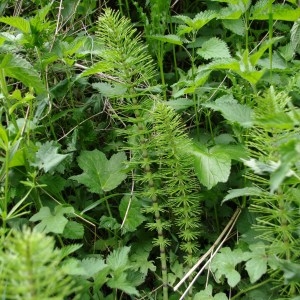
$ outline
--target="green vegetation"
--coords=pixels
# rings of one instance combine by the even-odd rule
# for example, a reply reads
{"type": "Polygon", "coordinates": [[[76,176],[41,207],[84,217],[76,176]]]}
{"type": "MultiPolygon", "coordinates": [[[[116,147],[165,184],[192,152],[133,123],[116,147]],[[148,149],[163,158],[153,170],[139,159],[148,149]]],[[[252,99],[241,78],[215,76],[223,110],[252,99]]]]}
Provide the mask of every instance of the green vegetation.
{"type": "Polygon", "coordinates": [[[297,1],[244,0],[178,1],[135,1],[131,0],[98,2],[89,0],[61,1],[30,0],[19,1],[5,0],[0,3],[0,247],[0,291],[2,299],[100,299],[224,300],[245,299],[299,300],[300,288],[300,153],[300,8],[297,1]]]}

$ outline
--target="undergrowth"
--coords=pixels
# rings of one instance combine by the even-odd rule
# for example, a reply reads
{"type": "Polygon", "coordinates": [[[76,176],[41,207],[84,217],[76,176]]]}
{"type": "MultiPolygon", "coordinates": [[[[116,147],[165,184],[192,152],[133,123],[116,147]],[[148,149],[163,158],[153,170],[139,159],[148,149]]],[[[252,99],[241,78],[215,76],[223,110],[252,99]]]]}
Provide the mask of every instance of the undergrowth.
{"type": "Polygon", "coordinates": [[[296,1],[242,0],[218,1],[89,1],[5,1],[0,2],[0,215],[1,219],[0,260],[0,291],[3,299],[210,299],[299,299],[300,290],[299,239],[299,103],[300,9],[296,1]]]}

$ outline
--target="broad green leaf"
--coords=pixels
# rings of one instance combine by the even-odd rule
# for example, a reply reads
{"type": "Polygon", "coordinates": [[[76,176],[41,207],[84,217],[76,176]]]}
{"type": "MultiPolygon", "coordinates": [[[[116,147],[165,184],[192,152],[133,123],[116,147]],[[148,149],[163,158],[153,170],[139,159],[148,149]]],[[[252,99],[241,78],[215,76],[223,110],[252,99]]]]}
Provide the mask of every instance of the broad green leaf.
{"type": "Polygon", "coordinates": [[[230,58],[231,56],[229,49],[226,43],[222,40],[216,37],[214,37],[203,43],[202,47],[199,49],[197,49],[197,54],[201,56],[206,59],[219,58],[230,58]]]}
{"type": "Polygon", "coordinates": [[[91,67],[82,72],[78,77],[79,78],[92,75],[99,73],[106,72],[112,69],[112,65],[104,61],[101,61],[96,63],[91,67]]]}
{"type": "Polygon", "coordinates": [[[126,246],[115,250],[107,257],[106,262],[113,271],[115,271],[122,272],[130,267],[128,263],[129,263],[129,260],[128,255],[130,251],[130,247],[126,247],[126,246]]]}
{"type": "Polygon", "coordinates": [[[5,54],[0,54],[0,70],[2,70],[6,76],[14,78],[20,81],[28,87],[34,88],[37,93],[42,93],[46,91],[46,89],[39,76],[37,72],[30,63],[20,56],[10,53],[5,54]]]}
{"type": "Polygon", "coordinates": [[[122,228],[123,233],[130,232],[134,232],[137,228],[140,225],[146,220],[145,216],[142,213],[142,207],[141,203],[136,197],[128,195],[127,195],[123,197],[119,206],[120,215],[123,221],[126,216],[126,218],[122,228]]]}
{"type": "Polygon", "coordinates": [[[8,149],[8,145],[9,141],[8,134],[7,130],[3,127],[1,123],[0,124],[0,147],[2,150],[7,151],[8,149]]]}
{"type": "Polygon", "coordinates": [[[46,173],[52,170],[62,162],[68,155],[66,154],[58,154],[59,147],[55,145],[54,141],[49,142],[48,140],[45,144],[41,145],[39,149],[36,154],[35,162],[31,163],[32,166],[37,167],[41,170],[43,169],[46,173]]]}
{"type": "Polygon", "coordinates": [[[118,84],[114,84],[114,85],[104,82],[98,82],[92,84],[93,88],[97,90],[104,96],[110,98],[115,97],[122,96],[126,93],[127,89],[128,88],[124,85],[118,84]]]}
{"type": "Polygon", "coordinates": [[[178,32],[180,36],[184,33],[188,33],[193,30],[196,31],[200,29],[210,21],[215,18],[216,18],[217,15],[215,11],[206,10],[194,15],[196,16],[192,19],[187,16],[182,15],[178,15],[173,18],[175,18],[183,22],[187,25],[186,28],[186,32],[183,31],[184,27],[178,28],[178,32]]]}
{"type": "Polygon", "coordinates": [[[242,249],[236,249],[233,251],[228,247],[224,247],[217,253],[213,259],[211,264],[211,268],[215,275],[216,280],[219,281],[223,275],[228,279],[228,283],[231,287],[235,287],[239,283],[241,279],[241,275],[235,270],[236,265],[241,262],[249,259],[249,253],[242,252],[242,249]]]}
{"type": "Polygon", "coordinates": [[[292,117],[291,117],[285,112],[283,111],[275,113],[271,114],[271,115],[266,113],[264,116],[256,118],[255,123],[267,129],[274,129],[289,130],[293,129],[296,124],[292,117]]]}
{"type": "Polygon", "coordinates": [[[277,259],[276,262],[284,273],[285,284],[288,284],[294,282],[300,282],[300,264],[297,264],[293,262],[287,260],[283,260],[277,259]]]}
{"type": "Polygon", "coordinates": [[[222,23],[225,28],[240,36],[244,36],[245,34],[245,27],[244,23],[242,19],[239,19],[235,20],[223,20],[222,23]]]}
{"type": "Polygon", "coordinates": [[[190,82],[191,83],[186,85],[190,85],[190,86],[184,89],[184,94],[190,94],[195,92],[197,88],[204,85],[207,81],[211,72],[209,69],[209,71],[205,70],[206,71],[200,70],[197,74],[194,80],[190,82]]]}
{"type": "Polygon", "coordinates": [[[96,150],[91,151],[83,151],[78,158],[78,163],[80,167],[84,172],[80,175],[69,177],[88,187],[91,192],[100,194],[104,191],[108,191],[112,190],[118,186],[127,176],[124,169],[125,169],[126,156],[124,152],[120,152],[114,155],[108,160],[103,152],[96,150]]]}
{"type": "Polygon", "coordinates": [[[104,260],[102,258],[98,258],[90,257],[88,258],[86,258],[81,261],[81,266],[84,270],[87,278],[93,277],[99,272],[108,267],[104,260]]]}
{"type": "Polygon", "coordinates": [[[77,222],[73,221],[69,221],[66,225],[63,232],[63,236],[64,238],[73,239],[82,239],[84,235],[84,229],[83,225],[77,222]]]}
{"type": "Polygon", "coordinates": [[[74,208],[70,206],[67,206],[59,205],[57,206],[56,206],[53,213],[50,210],[50,208],[45,206],[41,208],[39,212],[33,215],[30,219],[31,222],[35,222],[40,221],[40,223],[35,226],[36,230],[47,233],[51,232],[54,233],[58,234],[62,234],[67,223],[68,223],[68,219],[63,215],[67,214],[71,214],[74,213],[74,208]]]}
{"type": "Polygon", "coordinates": [[[215,154],[213,148],[209,150],[205,148],[200,148],[194,143],[189,151],[194,159],[194,166],[196,174],[201,184],[205,185],[209,190],[218,183],[227,181],[230,173],[231,165],[231,160],[229,156],[225,154],[217,152],[215,154]]]}
{"type": "MultiPolygon", "coordinates": [[[[300,7],[296,8],[292,7],[289,5],[285,5],[281,4],[279,5],[277,4],[273,5],[271,11],[273,20],[277,20],[294,22],[298,20],[300,17],[300,7]]],[[[250,18],[250,20],[269,20],[269,15],[268,2],[269,1],[265,0],[263,1],[259,1],[258,5],[256,4],[251,11],[250,18]]]]}
{"type": "Polygon", "coordinates": [[[31,32],[30,23],[29,21],[21,17],[15,16],[11,16],[9,17],[0,17],[0,22],[4,23],[10,26],[14,27],[18,29],[24,33],[28,33],[27,34],[31,32]]]}
{"type": "Polygon", "coordinates": [[[194,105],[194,101],[190,99],[186,98],[178,98],[178,99],[167,101],[166,104],[170,106],[176,111],[181,111],[186,109],[194,105]]]}
{"type": "Polygon", "coordinates": [[[263,194],[263,191],[260,189],[256,187],[245,187],[245,188],[229,190],[227,195],[226,195],[222,201],[222,203],[226,202],[226,201],[244,196],[259,196],[263,194]]]}
{"type": "Polygon", "coordinates": [[[266,246],[262,243],[258,243],[254,244],[251,244],[249,247],[252,252],[251,253],[250,260],[247,261],[245,269],[246,269],[250,278],[250,282],[253,283],[260,279],[262,275],[264,275],[267,271],[267,266],[268,258],[266,254],[265,249],[266,246]]]}
{"type": "Polygon", "coordinates": [[[227,145],[229,144],[218,144],[213,147],[213,152],[216,153],[222,153],[227,155],[233,160],[243,161],[245,159],[249,158],[249,153],[247,149],[241,144],[231,145],[233,144],[227,145]]]}
{"type": "Polygon", "coordinates": [[[139,241],[131,248],[135,248],[135,249],[134,253],[130,256],[130,265],[132,270],[138,271],[145,275],[147,275],[149,269],[150,270],[154,272],[156,269],[156,267],[153,261],[149,261],[148,258],[149,260],[150,253],[153,247],[153,245],[150,240],[144,239],[143,241],[139,241]]]}
{"type": "Polygon", "coordinates": [[[127,278],[127,274],[125,273],[126,272],[122,273],[117,276],[115,276],[107,281],[107,284],[110,288],[115,289],[119,289],[125,292],[126,294],[139,296],[139,292],[137,290],[127,278]]]}
{"type": "Polygon", "coordinates": [[[298,139],[292,139],[285,143],[281,145],[280,144],[279,151],[281,156],[280,159],[278,166],[271,174],[270,179],[270,187],[271,193],[278,189],[280,185],[286,177],[289,177],[295,174],[291,169],[293,164],[299,161],[300,155],[300,143],[298,139]]]}
{"type": "Polygon", "coordinates": [[[148,36],[152,39],[158,40],[162,42],[167,43],[178,45],[182,45],[183,43],[179,36],[171,34],[167,35],[158,35],[148,36]]]}
{"type": "Polygon", "coordinates": [[[118,222],[114,217],[107,216],[103,216],[100,218],[99,227],[100,228],[104,228],[110,230],[114,230],[119,229],[121,225],[118,222]]]}
{"type": "Polygon", "coordinates": [[[196,293],[193,299],[194,300],[228,300],[226,294],[222,293],[217,293],[214,297],[212,294],[212,286],[210,285],[208,285],[205,290],[199,291],[201,292],[196,293]]]}
{"type": "Polygon", "coordinates": [[[234,99],[232,95],[226,95],[219,98],[214,102],[210,103],[204,103],[203,106],[208,107],[214,109],[212,110],[220,111],[225,119],[232,123],[237,123],[243,127],[248,128],[252,126],[253,113],[252,109],[248,106],[246,105],[240,104],[234,99]]]}

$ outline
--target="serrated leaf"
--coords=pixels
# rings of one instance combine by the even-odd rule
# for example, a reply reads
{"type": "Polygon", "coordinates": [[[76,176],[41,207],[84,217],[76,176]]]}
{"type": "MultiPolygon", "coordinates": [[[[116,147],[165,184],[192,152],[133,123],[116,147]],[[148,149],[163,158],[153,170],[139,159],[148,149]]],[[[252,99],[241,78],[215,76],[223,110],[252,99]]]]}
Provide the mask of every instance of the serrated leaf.
{"type": "Polygon", "coordinates": [[[41,208],[39,212],[33,215],[30,219],[31,222],[35,222],[40,221],[40,223],[35,226],[35,229],[42,232],[48,233],[50,232],[58,234],[62,234],[67,223],[68,223],[68,219],[63,215],[65,214],[69,214],[74,213],[74,208],[70,206],[67,206],[59,205],[57,206],[56,206],[53,213],[50,210],[50,208],[45,206],[41,208]]]}
{"type": "Polygon", "coordinates": [[[152,39],[154,39],[162,42],[167,43],[178,45],[182,45],[183,43],[179,36],[171,34],[167,35],[158,35],[148,36],[152,39]]]}
{"type": "Polygon", "coordinates": [[[243,127],[248,128],[252,126],[253,112],[251,108],[249,106],[240,104],[234,99],[232,95],[226,95],[217,99],[215,102],[211,103],[204,103],[203,106],[211,108],[214,110],[219,111],[222,113],[223,117],[232,123],[237,123],[243,127]]]}
{"type": "Polygon", "coordinates": [[[104,82],[98,82],[92,84],[93,88],[97,90],[104,96],[109,98],[121,96],[125,94],[127,90],[127,87],[124,85],[118,84],[114,84],[114,85],[104,82]]]}
{"type": "Polygon", "coordinates": [[[225,28],[229,30],[238,35],[243,36],[245,35],[245,27],[244,23],[242,19],[238,19],[236,20],[223,20],[222,23],[225,28]]]}
{"type": "Polygon", "coordinates": [[[78,77],[79,78],[92,75],[99,73],[106,72],[112,69],[112,65],[104,61],[101,61],[96,63],[91,67],[82,72],[78,77]]]}
{"type": "Polygon", "coordinates": [[[267,271],[267,266],[268,258],[265,252],[265,245],[262,243],[259,243],[255,244],[251,244],[249,247],[252,252],[251,253],[251,259],[246,262],[246,266],[245,268],[247,271],[250,278],[250,282],[253,283],[260,279],[262,275],[264,275],[267,271]]]}
{"type": "Polygon", "coordinates": [[[229,49],[226,43],[222,40],[216,37],[214,37],[208,40],[209,41],[204,42],[201,48],[197,50],[197,54],[201,56],[206,59],[219,58],[230,58],[231,56],[229,49]]]}
{"type": "Polygon", "coordinates": [[[77,222],[73,221],[69,221],[66,225],[63,232],[63,236],[64,238],[73,239],[82,239],[84,235],[84,229],[83,225],[77,222]]]}
{"type": "Polygon", "coordinates": [[[185,98],[177,98],[179,99],[171,100],[166,102],[167,105],[172,107],[175,111],[181,111],[186,109],[194,105],[194,104],[193,100],[185,98]]]}
{"type": "Polygon", "coordinates": [[[82,268],[83,268],[85,272],[87,277],[93,277],[99,272],[108,267],[108,266],[102,258],[96,258],[92,257],[90,258],[86,258],[82,260],[80,264],[82,268]]]}
{"type": "Polygon", "coordinates": [[[88,187],[91,192],[100,194],[103,191],[108,191],[112,190],[118,186],[127,176],[124,170],[125,166],[126,156],[124,152],[120,152],[114,155],[108,160],[103,152],[96,150],[91,151],[83,151],[80,155],[77,160],[80,167],[84,172],[80,175],[69,177],[88,187]]]}
{"type": "Polygon", "coordinates": [[[16,79],[20,81],[28,87],[33,87],[37,93],[42,93],[46,91],[46,89],[39,76],[37,72],[30,63],[20,56],[10,53],[6,54],[0,54],[0,70],[3,70],[5,75],[16,79]]]}
{"type": "Polygon", "coordinates": [[[115,250],[107,257],[106,262],[110,267],[113,271],[123,271],[129,268],[128,264],[129,260],[128,255],[130,251],[130,247],[126,247],[126,246],[115,250]]]}
{"type": "Polygon", "coordinates": [[[24,33],[28,33],[27,34],[31,32],[30,26],[30,22],[27,20],[21,17],[15,16],[12,16],[8,17],[0,17],[0,22],[4,23],[10,26],[14,27],[18,29],[24,33]]]}
{"type": "Polygon", "coordinates": [[[62,162],[68,155],[66,154],[58,154],[59,147],[55,145],[55,141],[47,141],[45,144],[41,145],[39,149],[36,154],[35,162],[30,163],[32,166],[37,167],[41,170],[43,169],[46,173],[52,170],[62,162]]]}
{"type": "MultiPolygon", "coordinates": [[[[272,7],[271,11],[273,20],[277,20],[294,22],[298,20],[300,17],[300,8],[294,8],[288,5],[285,5],[281,4],[279,5],[272,5],[272,7]]],[[[250,20],[269,20],[269,16],[268,3],[267,1],[260,1],[262,5],[255,5],[251,11],[250,20]]]]}
{"type": "Polygon", "coordinates": [[[132,197],[128,195],[127,195],[123,197],[119,206],[119,210],[122,220],[124,220],[126,214],[126,216],[126,218],[122,228],[123,233],[130,232],[134,232],[137,228],[140,225],[146,220],[145,216],[142,213],[142,208],[141,203],[136,197],[132,197]],[[127,215],[126,213],[127,209],[128,209],[127,215]]]}
{"type": "Polygon", "coordinates": [[[100,218],[99,227],[99,228],[103,228],[111,230],[115,230],[120,228],[121,226],[117,221],[115,218],[108,216],[103,216],[100,218]]]}
{"type": "Polygon", "coordinates": [[[201,148],[194,144],[189,151],[194,159],[194,166],[196,174],[201,184],[205,185],[209,190],[218,183],[227,181],[230,173],[231,165],[231,160],[229,156],[225,154],[221,153],[216,153],[205,148],[201,148]]]}
{"type": "Polygon", "coordinates": [[[68,245],[61,248],[61,256],[64,258],[68,256],[73,253],[79,249],[84,245],[82,244],[70,244],[72,245],[68,245]]]}
{"type": "Polygon", "coordinates": [[[107,281],[107,284],[110,288],[115,289],[119,289],[125,292],[126,294],[139,296],[139,292],[137,290],[131,283],[127,278],[127,274],[126,273],[122,273],[112,278],[107,281]]]}

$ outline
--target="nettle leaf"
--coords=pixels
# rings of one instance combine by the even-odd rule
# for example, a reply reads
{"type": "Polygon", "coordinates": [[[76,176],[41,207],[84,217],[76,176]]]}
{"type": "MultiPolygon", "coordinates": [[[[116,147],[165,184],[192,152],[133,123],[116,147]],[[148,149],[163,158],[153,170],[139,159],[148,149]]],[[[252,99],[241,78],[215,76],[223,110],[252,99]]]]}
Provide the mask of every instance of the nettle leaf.
{"type": "Polygon", "coordinates": [[[120,215],[123,221],[126,215],[126,218],[122,228],[123,233],[130,232],[134,232],[137,228],[140,225],[146,220],[145,216],[142,213],[142,206],[141,201],[138,201],[137,197],[132,197],[129,195],[127,195],[123,197],[119,206],[120,215]],[[127,215],[126,213],[127,209],[128,210],[127,215]]]}
{"type": "Polygon", "coordinates": [[[222,23],[225,28],[229,30],[238,35],[243,36],[245,35],[245,31],[246,32],[244,23],[242,19],[239,19],[235,20],[223,20],[222,23]]]}
{"type": "Polygon", "coordinates": [[[77,160],[80,167],[84,172],[81,174],[69,178],[75,180],[84,185],[88,187],[91,192],[100,194],[104,191],[108,191],[112,190],[118,186],[127,176],[125,172],[125,167],[126,157],[125,152],[120,152],[114,155],[108,160],[103,152],[96,150],[91,151],[83,151],[80,155],[77,160]]]}
{"type": "Polygon", "coordinates": [[[192,155],[194,159],[194,166],[196,174],[201,184],[205,185],[209,190],[218,183],[227,181],[230,173],[231,165],[231,160],[229,156],[223,153],[218,151],[214,151],[214,148],[209,149],[200,147],[194,143],[189,151],[192,155]]]}
{"type": "Polygon", "coordinates": [[[73,239],[82,239],[84,235],[84,229],[83,225],[77,222],[73,221],[69,221],[66,225],[63,232],[63,236],[64,238],[73,239]]]}
{"type": "Polygon", "coordinates": [[[219,58],[230,58],[231,56],[229,49],[226,43],[222,40],[216,37],[214,37],[208,40],[209,41],[204,42],[201,48],[197,50],[197,54],[201,56],[206,59],[219,58]]]}
{"type": "Polygon", "coordinates": [[[172,107],[175,111],[181,111],[193,106],[194,105],[194,101],[190,99],[186,98],[176,98],[178,99],[167,101],[166,103],[167,105],[172,107]]]}
{"type": "Polygon", "coordinates": [[[232,95],[226,95],[217,99],[215,102],[211,103],[204,103],[203,106],[208,107],[214,109],[212,110],[220,111],[225,119],[232,123],[237,123],[243,127],[248,128],[252,126],[253,121],[253,113],[252,109],[248,106],[246,105],[240,104],[234,99],[232,95]]]}
{"type": "Polygon", "coordinates": [[[120,228],[121,226],[115,218],[108,216],[103,216],[100,218],[99,227],[99,228],[103,228],[111,230],[115,230],[120,228]]]}
{"type": "Polygon", "coordinates": [[[94,276],[101,271],[106,268],[108,268],[108,266],[102,258],[98,258],[90,257],[91,258],[86,258],[81,261],[80,264],[80,265],[83,269],[86,276],[87,277],[89,278],[94,276]]]}
{"type": "Polygon", "coordinates": [[[211,266],[211,270],[214,272],[216,280],[219,282],[222,276],[226,276],[229,286],[234,287],[240,282],[241,278],[240,274],[235,270],[236,265],[243,261],[249,259],[249,252],[244,252],[240,249],[236,249],[233,251],[228,247],[224,247],[226,248],[222,248],[220,252],[216,254],[212,261],[211,266]]]}
{"type": "Polygon", "coordinates": [[[18,29],[24,33],[29,33],[31,32],[30,23],[29,21],[21,17],[15,16],[12,16],[8,17],[0,17],[0,22],[4,23],[10,26],[14,27],[18,29]]]}
{"type": "MultiPolygon", "coordinates": [[[[271,11],[273,20],[277,20],[294,22],[297,21],[300,17],[300,8],[296,8],[292,7],[289,5],[285,5],[279,4],[281,5],[272,5],[272,9],[271,11]]],[[[263,0],[265,1],[259,1],[261,5],[255,5],[251,11],[250,20],[269,20],[268,0],[263,0]]]]}
{"type": "Polygon", "coordinates": [[[35,226],[35,228],[39,231],[47,233],[51,232],[54,233],[58,234],[62,234],[67,223],[68,223],[68,219],[63,215],[68,214],[73,214],[74,212],[74,208],[70,206],[67,206],[60,205],[56,206],[53,213],[50,210],[50,208],[45,206],[41,208],[39,212],[33,215],[30,219],[31,223],[32,222],[42,221],[40,223],[35,226]]]}
{"type": "Polygon", "coordinates": [[[164,43],[168,43],[178,45],[182,45],[183,43],[179,36],[171,34],[167,35],[158,35],[148,36],[152,39],[154,39],[160,41],[164,43]]]}
{"type": "Polygon", "coordinates": [[[129,254],[131,248],[126,246],[115,250],[107,257],[106,262],[110,267],[113,271],[115,271],[122,272],[130,267],[128,264],[129,260],[128,254],[129,254]]]}
{"type": "Polygon", "coordinates": [[[139,293],[132,283],[131,283],[127,277],[127,275],[124,271],[124,273],[122,273],[117,276],[115,276],[107,281],[107,284],[110,288],[115,289],[119,289],[125,292],[126,294],[139,296],[139,293]]]}
{"type": "Polygon", "coordinates": [[[104,96],[110,98],[115,97],[122,96],[126,93],[127,89],[128,88],[124,85],[120,84],[115,84],[113,85],[108,83],[102,82],[92,83],[93,88],[97,90],[104,96]]]}
{"type": "Polygon", "coordinates": [[[52,170],[62,162],[68,155],[69,154],[58,154],[59,147],[55,145],[55,141],[48,141],[44,144],[42,144],[36,154],[35,162],[32,162],[31,165],[35,167],[37,167],[41,170],[42,168],[46,173],[52,170]]]}
{"type": "Polygon", "coordinates": [[[177,31],[178,35],[182,35],[186,33],[188,33],[192,31],[196,31],[200,29],[209,22],[217,16],[216,11],[206,10],[195,15],[195,16],[192,20],[190,17],[182,15],[178,15],[174,17],[176,19],[181,21],[187,25],[188,26],[179,26],[177,31]]]}
{"type": "Polygon", "coordinates": [[[106,72],[112,69],[112,67],[110,63],[103,61],[101,61],[94,64],[89,68],[82,72],[78,77],[78,79],[82,77],[93,75],[99,73],[106,72]]]}
{"type": "Polygon", "coordinates": [[[20,56],[10,53],[5,54],[0,54],[0,70],[2,70],[6,76],[17,79],[18,80],[28,87],[31,87],[35,89],[37,93],[42,93],[46,91],[46,89],[39,76],[37,72],[29,62],[20,56]]]}
{"type": "Polygon", "coordinates": [[[250,278],[250,282],[253,283],[260,279],[262,275],[263,275],[267,272],[267,268],[268,258],[266,254],[265,249],[266,246],[262,243],[257,243],[255,244],[251,244],[249,247],[252,252],[251,253],[251,259],[246,262],[246,266],[245,268],[247,271],[250,278]]]}

